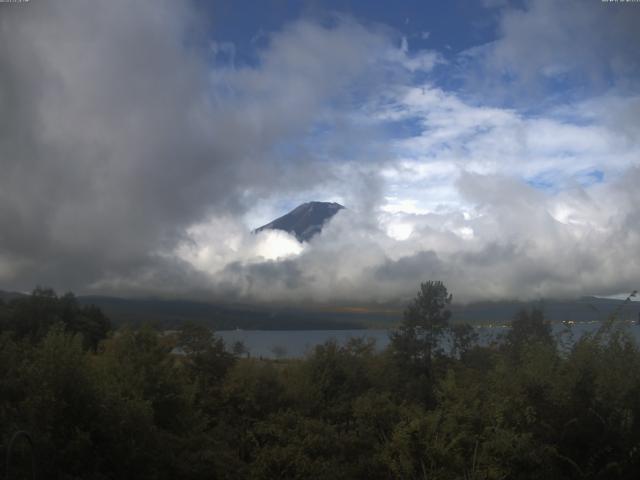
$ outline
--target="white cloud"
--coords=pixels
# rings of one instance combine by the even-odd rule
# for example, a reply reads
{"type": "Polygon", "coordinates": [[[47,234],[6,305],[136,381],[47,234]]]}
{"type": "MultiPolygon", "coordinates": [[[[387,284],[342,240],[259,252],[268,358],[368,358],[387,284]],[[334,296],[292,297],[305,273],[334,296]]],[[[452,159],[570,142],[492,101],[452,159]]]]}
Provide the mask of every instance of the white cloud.
{"type": "MultiPolygon", "coordinates": [[[[640,232],[634,205],[640,198],[634,186],[640,179],[640,172],[633,168],[626,172],[625,179],[587,189],[577,188],[552,197],[509,177],[492,175],[462,174],[456,188],[474,208],[466,212],[454,211],[420,214],[382,212],[374,223],[350,211],[341,212],[323,231],[302,249],[279,261],[245,257],[251,250],[248,243],[221,262],[225,267],[207,272],[214,292],[224,287],[240,298],[285,301],[295,298],[302,301],[381,302],[402,300],[410,296],[419,282],[428,279],[440,279],[446,282],[459,301],[501,298],[571,297],[594,293],[611,294],[633,289],[640,283],[639,266],[633,254],[640,246],[640,232]]],[[[212,239],[212,247],[221,250],[220,243],[212,239]]]]}
{"type": "MultiPolygon", "coordinates": [[[[363,164],[343,162],[330,165],[340,182],[324,182],[324,194],[351,206],[347,200],[357,201],[374,181],[373,208],[354,208],[337,216],[319,237],[279,261],[258,260],[255,248],[245,243],[241,254],[229,255],[215,271],[209,270],[212,291],[225,287],[243,298],[263,299],[362,302],[394,301],[410,296],[419,282],[429,278],[445,280],[459,300],[569,296],[615,293],[634,288],[640,281],[628,252],[640,246],[628,195],[635,195],[627,179],[638,177],[637,166],[640,145],[633,129],[616,128],[617,118],[637,119],[634,101],[610,91],[593,98],[537,111],[536,115],[475,101],[427,83],[415,85],[411,77],[396,76],[384,91],[369,91],[364,108],[367,117],[352,116],[366,123],[389,125],[407,121],[416,127],[412,134],[391,141],[376,175],[363,164]],[[584,174],[594,171],[603,172],[605,183],[582,187],[584,174]],[[550,192],[530,187],[527,179],[556,185],[550,192]],[[356,189],[352,184],[364,170],[371,176],[356,189]]],[[[411,56],[406,39],[398,50],[383,50],[386,67],[411,72],[418,55],[411,56]]],[[[430,71],[433,62],[422,69],[430,71]]]]}
{"type": "Polygon", "coordinates": [[[264,36],[254,64],[238,64],[234,45],[217,42],[204,52],[186,48],[183,36],[194,23],[193,12],[172,2],[123,2],[117,1],[96,7],[74,2],[75,9],[40,3],[20,26],[2,18],[0,57],[6,74],[0,80],[4,127],[0,134],[0,220],[11,227],[0,236],[0,279],[21,288],[45,282],[66,288],[91,286],[95,291],[185,293],[224,299],[302,301],[386,302],[410,297],[421,280],[442,279],[460,300],[617,293],[640,285],[640,268],[634,254],[640,246],[639,181],[640,137],[637,130],[640,102],[632,76],[637,63],[622,44],[634,34],[624,17],[607,13],[606,25],[623,24],[614,52],[592,43],[603,36],[592,4],[583,8],[545,1],[528,3],[526,10],[503,9],[501,38],[475,52],[495,71],[506,70],[523,82],[582,72],[616,77],[608,85],[576,100],[545,99],[536,109],[504,108],[479,86],[475,96],[436,85],[430,74],[445,62],[436,51],[414,51],[390,31],[338,17],[331,27],[300,20],[264,36]],[[252,234],[250,230],[305,200],[334,200],[347,205],[316,238],[304,245],[282,231],[252,234]],[[538,38],[541,52],[528,45],[551,21],[550,38],[538,38]],[[568,44],[562,21],[574,27],[581,40],[568,44]],[[554,188],[532,188],[526,181],[553,184],[554,188]],[[587,38],[590,26],[598,27],[594,40],[587,38]]]}
{"type": "Polygon", "coordinates": [[[513,99],[519,97],[523,99],[525,104],[533,99],[537,102],[550,100],[545,95],[565,86],[565,95],[581,95],[606,91],[612,85],[627,92],[637,91],[640,65],[636,47],[639,37],[640,10],[633,5],[618,5],[597,1],[568,0],[560,2],[552,0],[533,0],[517,6],[505,6],[500,11],[498,37],[494,42],[470,52],[472,57],[477,57],[479,70],[472,77],[474,82],[490,87],[489,91],[481,88],[481,93],[500,95],[500,87],[513,99]],[[505,77],[510,80],[506,85],[501,83],[505,77]]]}

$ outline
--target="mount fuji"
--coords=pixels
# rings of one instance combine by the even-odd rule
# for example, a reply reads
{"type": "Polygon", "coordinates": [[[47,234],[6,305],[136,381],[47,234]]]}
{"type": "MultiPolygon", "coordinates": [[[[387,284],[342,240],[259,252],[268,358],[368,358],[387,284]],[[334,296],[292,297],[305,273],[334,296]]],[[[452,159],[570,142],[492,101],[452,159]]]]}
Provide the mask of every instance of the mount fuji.
{"type": "Polygon", "coordinates": [[[254,233],[269,229],[283,230],[295,236],[301,242],[310,240],[315,235],[321,231],[324,224],[330,220],[336,213],[345,207],[337,203],[312,201],[300,205],[293,210],[269,223],[254,230],[254,233]]]}

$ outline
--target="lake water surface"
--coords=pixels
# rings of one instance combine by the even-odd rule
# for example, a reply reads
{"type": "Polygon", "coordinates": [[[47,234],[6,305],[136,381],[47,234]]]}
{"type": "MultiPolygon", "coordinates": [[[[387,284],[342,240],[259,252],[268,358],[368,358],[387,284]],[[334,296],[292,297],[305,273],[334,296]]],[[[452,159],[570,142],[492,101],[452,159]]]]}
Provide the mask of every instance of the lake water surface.
{"type": "MultiPolygon", "coordinates": [[[[343,346],[350,338],[369,338],[375,340],[377,349],[382,351],[389,343],[389,329],[362,329],[357,330],[280,330],[276,331],[258,330],[243,330],[217,331],[216,335],[221,337],[229,346],[238,341],[242,341],[252,357],[275,358],[281,357],[294,358],[302,357],[311,352],[315,346],[322,344],[329,340],[334,340],[343,346]]],[[[572,325],[567,325],[559,323],[553,325],[553,331],[555,335],[566,343],[570,344],[586,333],[595,332],[600,325],[600,321],[590,323],[576,323],[572,325]]],[[[508,331],[508,326],[478,326],[476,330],[481,344],[486,345],[508,331]]],[[[624,324],[640,345],[640,326],[630,323],[624,324]]]]}

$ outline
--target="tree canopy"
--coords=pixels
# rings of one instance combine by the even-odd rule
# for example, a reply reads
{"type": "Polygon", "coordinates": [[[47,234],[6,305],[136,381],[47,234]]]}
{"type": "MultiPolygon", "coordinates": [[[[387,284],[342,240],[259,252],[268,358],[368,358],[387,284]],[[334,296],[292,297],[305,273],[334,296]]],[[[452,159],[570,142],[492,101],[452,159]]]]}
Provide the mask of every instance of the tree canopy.
{"type": "MultiPolygon", "coordinates": [[[[15,431],[28,431],[33,440],[39,478],[61,479],[351,479],[502,479],[507,478],[632,479],[640,474],[640,350],[627,331],[612,324],[606,335],[583,336],[562,349],[540,310],[518,314],[506,336],[494,344],[480,345],[472,327],[454,323],[449,308],[451,296],[441,282],[426,282],[406,310],[403,322],[386,350],[378,351],[371,342],[356,338],[343,345],[333,341],[315,347],[305,358],[268,360],[248,357],[243,349],[230,347],[208,329],[188,323],[178,333],[162,332],[146,327],[105,332],[101,314],[78,304],[73,297],[39,289],[29,298],[0,305],[0,450],[4,454],[15,431]]],[[[31,473],[26,443],[17,443],[10,467],[11,478],[25,478],[31,473]]]]}

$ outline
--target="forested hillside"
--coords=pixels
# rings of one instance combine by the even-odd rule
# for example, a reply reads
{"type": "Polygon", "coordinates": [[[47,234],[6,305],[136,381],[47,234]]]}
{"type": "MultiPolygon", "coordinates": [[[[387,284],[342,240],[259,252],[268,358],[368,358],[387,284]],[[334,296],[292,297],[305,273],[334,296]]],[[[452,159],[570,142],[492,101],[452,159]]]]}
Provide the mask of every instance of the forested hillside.
{"type": "MultiPolygon", "coordinates": [[[[79,306],[72,294],[59,297],[47,289],[0,304],[0,449],[4,459],[14,432],[25,431],[33,441],[38,479],[372,479],[637,478],[640,471],[640,350],[612,316],[598,332],[570,343],[554,337],[540,310],[522,311],[515,316],[510,330],[499,342],[483,348],[477,344],[472,327],[452,323],[448,290],[440,282],[427,282],[405,311],[403,324],[392,335],[390,347],[378,354],[366,341],[354,340],[344,346],[326,342],[302,360],[267,361],[246,357],[240,345],[230,350],[206,328],[188,323],[176,335],[165,335],[148,327],[112,330],[107,319],[95,308],[79,306]]],[[[24,436],[17,438],[2,478],[27,478],[31,469],[29,444],[24,436]]]]}

